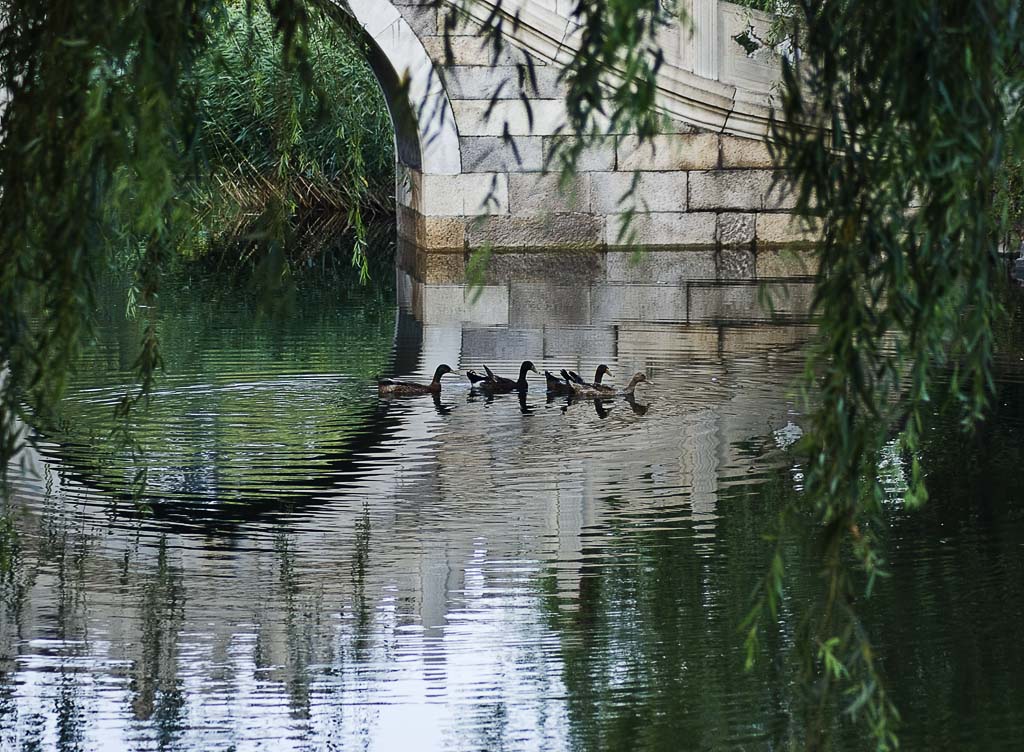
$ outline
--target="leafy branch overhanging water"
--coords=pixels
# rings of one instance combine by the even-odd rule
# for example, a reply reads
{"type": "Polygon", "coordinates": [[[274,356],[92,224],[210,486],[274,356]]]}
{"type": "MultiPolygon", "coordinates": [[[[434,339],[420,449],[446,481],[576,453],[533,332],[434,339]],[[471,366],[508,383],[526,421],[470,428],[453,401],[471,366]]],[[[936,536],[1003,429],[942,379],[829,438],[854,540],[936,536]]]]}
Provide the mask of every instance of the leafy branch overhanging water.
{"type": "MultiPolygon", "coordinates": [[[[1006,156],[1021,151],[1022,34],[1019,5],[1009,0],[908,0],[897,3],[875,0],[800,1],[788,7],[800,62],[784,61],[781,123],[773,132],[779,161],[797,185],[799,213],[822,229],[814,306],[823,332],[807,368],[811,416],[805,451],[809,470],[800,508],[792,508],[783,523],[800,513],[814,517],[827,594],[809,619],[803,646],[812,704],[809,745],[827,744],[826,719],[839,691],[848,695],[841,707],[865,719],[878,749],[894,747],[896,714],[880,682],[871,645],[854,609],[855,598],[869,595],[884,567],[876,536],[882,517],[875,458],[894,428],[913,458],[935,368],[952,363],[966,426],[983,414],[991,385],[992,321],[999,311],[992,291],[997,272],[996,243],[1011,222],[1011,202],[997,200],[1006,156]]],[[[141,306],[151,317],[136,361],[143,395],[151,388],[160,361],[155,314],[159,272],[182,224],[179,186],[197,169],[195,143],[201,93],[190,73],[227,5],[217,0],[167,0],[40,3],[12,0],[5,5],[0,42],[0,70],[7,100],[0,129],[0,227],[0,360],[10,368],[0,396],[0,463],[5,467],[19,445],[13,421],[27,402],[38,413],[58,401],[91,317],[94,278],[105,260],[102,216],[121,197],[116,176],[126,171],[132,178],[133,233],[144,240],[138,266],[141,306]]],[[[656,131],[657,30],[670,15],[658,0],[581,0],[574,9],[584,40],[565,70],[571,139],[561,166],[568,171],[590,141],[625,128],[647,137],[656,131]],[[626,72],[617,85],[602,74],[611,69],[626,72]]],[[[301,71],[313,91],[305,42],[313,2],[268,0],[286,63],[301,71]]],[[[781,546],[747,626],[752,655],[760,626],[785,596],[785,555],[781,546]]],[[[907,500],[917,505],[926,499],[922,468],[914,460],[907,500]]],[[[517,23],[500,5],[488,22],[489,40],[500,45],[502,25],[517,23]]]]}

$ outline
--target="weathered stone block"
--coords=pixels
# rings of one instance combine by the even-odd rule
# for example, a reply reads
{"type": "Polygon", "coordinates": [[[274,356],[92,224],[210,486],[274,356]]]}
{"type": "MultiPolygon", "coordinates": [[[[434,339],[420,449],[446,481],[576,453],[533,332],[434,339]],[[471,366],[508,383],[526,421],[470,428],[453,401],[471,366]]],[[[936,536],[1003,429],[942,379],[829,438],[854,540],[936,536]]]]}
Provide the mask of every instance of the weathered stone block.
{"type": "Polygon", "coordinates": [[[772,249],[758,249],[756,260],[756,271],[758,278],[779,278],[813,276],[816,271],[817,261],[812,251],[791,249],[772,249]]]}
{"type": "Polygon", "coordinates": [[[768,169],[774,166],[767,144],[763,141],[727,135],[721,135],[721,167],[726,169],[735,168],[755,168],[768,169]]]}
{"type": "Polygon", "coordinates": [[[715,252],[711,250],[664,250],[643,252],[623,251],[608,251],[605,262],[607,279],[612,282],[640,282],[679,284],[694,280],[714,280],[717,276],[715,257],[715,252]]]}
{"type": "Polygon", "coordinates": [[[623,245],[623,240],[631,239],[634,244],[641,246],[710,246],[715,243],[716,233],[716,216],[712,213],[638,213],[633,215],[627,227],[628,215],[622,214],[608,215],[605,239],[609,246],[623,245]],[[624,238],[620,237],[624,230],[626,234],[624,238]]]}
{"type": "Polygon", "coordinates": [[[422,182],[421,210],[424,215],[437,217],[452,216],[472,216],[494,214],[504,214],[508,212],[508,175],[503,173],[468,173],[459,175],[423,175],[422,182]]]}
{"type": "Polygon", "coordinates": [[[417,241],[424,249],[463,249],[465,242],[466,220],[460,217],[424,217],[421,222],[421,233],[417,236],[417,241]]]}
{"type": "Polygon", "coordinates": [[[820,229],[815,225],[806,225],[800,218],[795,215],[783,213],[777,214],[762,213],[757,216],[757,240],[759,244],[770,244],[811,243],[820,240],[820,229]]]}
{"type": "Polygon", "coordinates": [[[752,279],[755,275],[755,254],[752,250],[729,249],[722,249],[716,254],[717,268],[717,276],[720,281],[732,281],[752,279]]]}
{"type": "Polygon", "coordinates": [[[794,187],[790,182],[784,180],[780,180],[771,186],[765,198],[764,209],[768,211],[775,211],[792,209],[796,207],[797,194],[794,187]]]}
{"type": "Polygon", "coordinates": [[[438,12],[436,7],[414,4],[398,5],[398,10],[417,36],[421,38],[436,35],[438,31],[438,12]]]}
{"type": "Polygon", "coordinates": [[[463,171],[468,172],[539,172],[543,165],[541,137],[518,136],[512,137],[507,141],[500,137],[460,137],[463,171]]]}
{"type": "Polygon", "coordinates": [[[678,134],[658,135],[642,143],[637,136],[620,136],[617,143],[617,169],[621,171],[634,170],[651,170],[655,171],[676,170],[692,170],[711,169],[718,166],[718,135],[709,133],[693,133],[691,134],[678,134]]]}
{"type": "MultiPolygon", "coordinates": [[[[583,149],[577,158],[576,167],[578,172],[601,171],[610,171],[615,170],[616,162],[616,137],[612,136],[599,138],[592,144],[583,149]]],[[[565,149],[570,148],[575,141],[575,137],[563,136],[548,136],[543,139],[543,158],[546,164],[550,169],[557,170],[559,165],[555,152],[561,153],[565,149]]]]}
{"type": "Polygon", "coordinates": [[[565,87],[557,81],[559,69],[551,66],[536,67],[532,79],[524,69],[513,66],[461,66],[446,69],[444,73],[446,88],[450,98],[454,100],[467,99],[518,99],[523,95],[541,100],[548,99],[559,99],[564,96],[565,87]]]}
{"type": "Polygon", "coordinates": [[[771,171],[753,170],[691,172],[689,176],[689,205],[692,210],[702,209],[739,210],[753,211],[762,209],[771,184],[773,175],[771,171]]]}
{"type": "Polygon", "coordinates": [[[488,243],[497,248],[597,248],[603,240],[604,222],[602,218],[581,214],[556,214],[542,217],[501,216],[485,217],[467,227],[467,238],[471,247],[478,247],[488,243]]]}
{"type": "Polygon", "coordinates": [[[520,93],[516,84],[515,68],[506,66],[491,67],[485,66],[469,66],[445,69],[443,73],[446,91],[452,100],[488,100],[492,98],[505,99],[516,99],[520,93]]]}
{"type": "MultiPolygon", "coordinates": [[[[455,66],[506,66],[524,62],[527,54],[509,44],[504,45],[502,51],[495,57],[494,48],[484,36],[452,36],[448,39],[452,57],[450,63],[455,66]]],[[[443,36],[421,38],[425,49],[430,58],[438,64],[445,64],[445,48],[443,36]]],[[[544,65],[542,61],[535,60],[534,65],[539,68],[544,65]]]]}
{"type": "Polygon", "coordinates": [[[717,236],[719,243],[724,246],[737,246],[752,243],[755,237],[755,214],[724,213],[718,215],[717,236]]]}
{"type": "Polygon", "coordinates": [[[534,66],[531,72],[527,66],[515,66],[513,70],[513,77],[511,83],[516,91],[541,100],[550,99],[563,100],[568,90],[567,82],[560,80],[562,69],[558,66],[534,66]]]}
{"type": "Polygon", "coordinates": [[[671,119],[659,126],[659,132],[663,134],[681,134],[700,133],[699,129],[692,125],[679,120],[671,119]]]}
{"type": "Polygon", "coordinates": [[[591,186],[589,173],[580,173],[570,179],[564,188],[561,183],[561,175],[554,173],[514,173],[509,176],[509,203],[510,213],[514,215],[534,216],[555,213],[586,212],[591,202],[591,186]]]}
{"type": "Polygon", "coordinates": [[[396,205],[418,210],[422,193],[422,173],[418,170],[399,163],[396,166],[395,182],[396,186],[396,205]]]}
{"type": "Polygon", "coordinates": [[[535,100],[531,102],[529,114],[524,103],[518,100],[502,100],[492,104],[486,100],[456,100],[451,103],[460,135],[469,136],[503,136],[507,128],[508,135],[552,135],[567,122],[564,104],[561,100],[535,100]]]}
{"type": "Polygon", "coordinates": [[[686,212],[687,184],[687,172],[593,172],[591,176],[591,189],[592,193],[591,212],[605,214],[622,213],[631,205],[640,211],[663,212],[686,212]],[[633,192],[627,199],[623,197],[632,187],[633,192]]]}
{"type": "Polygon", "coordinates": [[[758,287],[756,283],[737,284],[691,285],[689,289],[689,321],[739,321],[764,318],[765,314],[758,302],[758,287]]]}
{"type": "Polygon", "coordinates": [[[400,204],[397,207],[396,216],[397,234],[399,238],[410,241],[414,244],[418,244],[420,239],[423,216],[417,212],[400,204]]]}

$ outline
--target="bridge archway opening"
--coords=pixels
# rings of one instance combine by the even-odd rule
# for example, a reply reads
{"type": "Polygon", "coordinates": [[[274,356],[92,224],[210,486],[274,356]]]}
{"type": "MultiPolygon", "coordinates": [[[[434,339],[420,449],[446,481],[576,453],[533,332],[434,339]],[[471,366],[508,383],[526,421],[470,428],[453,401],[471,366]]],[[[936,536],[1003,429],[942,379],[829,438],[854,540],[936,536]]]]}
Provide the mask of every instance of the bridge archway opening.
{"type": "Polygon", "coordinates": [[[389,0],[348,0],[345,8],[362,30],[368,63],[381,87],[395,131],[397,161],[399,165],[427,174],[452,175],[461,173],[461,157],[457,130],[452,106],[442,80],[417,33],[389,0]]]}

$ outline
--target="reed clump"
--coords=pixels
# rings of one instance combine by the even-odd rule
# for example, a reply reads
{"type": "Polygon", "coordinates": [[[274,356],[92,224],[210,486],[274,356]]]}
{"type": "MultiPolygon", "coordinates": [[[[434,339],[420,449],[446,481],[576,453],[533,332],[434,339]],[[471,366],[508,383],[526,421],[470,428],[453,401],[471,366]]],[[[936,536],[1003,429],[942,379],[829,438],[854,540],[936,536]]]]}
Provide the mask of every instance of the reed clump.
{"type": "Polygon", "coordinates": [[[390,219],[394,211],[394,147],[392,127],[382,93],[366,61],[362,43],[346,18],[323,11],[312,12],[307,30],[307,65],[304,70],[282,57],[274,19],[260,6],[247,10],[245,3],[231,3],[210,35],[209,45],[198,58],[191,74],[199,93],[198,146],[207,170],[194,183],[190,198],[193,232],[186,233],[179,250],[189,258],[215,251],[246,257],[266,238],[306,238],[306,242],[288,242],[287,254],[293,261],[309,263],[331,243],[309,242],[309,238],[352,236],[352,261],[366,275],[366,226],[390,219]]]}

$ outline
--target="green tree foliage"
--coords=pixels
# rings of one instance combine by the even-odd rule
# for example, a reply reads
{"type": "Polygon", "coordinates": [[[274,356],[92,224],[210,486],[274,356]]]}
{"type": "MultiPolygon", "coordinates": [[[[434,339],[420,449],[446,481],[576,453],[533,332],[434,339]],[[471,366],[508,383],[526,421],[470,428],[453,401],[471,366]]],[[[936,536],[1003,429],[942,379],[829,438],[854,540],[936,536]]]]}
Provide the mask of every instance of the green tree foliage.
{"type": "MultiPolygon", "coordinates": [[[[799,212],[822,229],[814,310],[822,322],[821,338],[808,364],[807,490],[783,518],[783,533],[794,518],[808,520],[825,568],[820,608],[807,616],[804,645],[811,745],[827,745],[825,718],[840,698],[847,713],[866,719],[878,749],[895,747],[895,713],[875,669],[874,653],[854,606],[883,574],[881,492],[876,470],[880,449],[895,432],[913,461],[907,501],[918,505],[927,499],[917,455],[936,367],[954,370],[953,391],[967,426],[984,412],[990,387],[997,239],[1005,237],[1016,189],[1006,158],[1021,151],[1022,32],[1019,3],[1009,0],[797,0],[785,3],[799,56],[785,63],[779,126],[773,132],[779,160],[797,184],[799,212]]],[[[211,29],[228,21],[225,4],[216,0],[8,0],[0,40],[0,81],[10,97],[0,127],[0,228],[0,360],[10,368],[0,399],[0,465],[5,466],[17,445],[10,420],[28,402],[39,412],[56,401],[90,318],[93,277],[103,261],[104,213],[122,201],[130,202],[134,235],[143,239],[139,277],[141,310],[152,311],[160,262],[174,244],[183,183],[197,168],[197,125],[202,119],[200,82],[195,73],[211,29]]],[[[656,32],[674,16],[661,0],[580,0],[572,10],[582,30],[579,52],[565,67],[570,138],[560,160],[567,171],[590,141],[626,128],[647,137],[657,129],[656,78],[661,60],[656,32]]],[[[287,66],[299,72],[304,85],[317,92],[307,56],[312,0],[265,0],[287,66]]],[[[787,552],[781,544],[748,625],[750,641],[785,596],[787,552]]],[[[144,392],[160,360],[154,325],[147,326],[137,364],[144,392]]],[[[498,6],[484,32],[495,46],[518,17],[498,6]]],[[[448,15],[447,31],[456,28],[458,15],[448,15]]]]}
{"type": "MultiPolygon", "coordinates": [[[[1000,313],[995,287],[1003,272],[996,251],[1010,215],[997,207],[996,196],[1005,190],[1004,165],[1020,144],[1022,129],[1017,110],[1024,82],[1019,66],[1023,42],[1018,3],[999,0],[963,3],[940,0],[908,0],[898,3],[802,1],[798,7],[801,63],[785,62],[782,117],[773,131],[779,163],[798,179],[798,211],[823,230],[813,309],[820,321],[820,338],[806,365],[811,420],[804,448],[808,461],[804,499],[789,512],[805,511],[814,521],[812,532],[824,562],[824,592],[818,610],[806,616],[806,678],[821,711],[840,693],[843,711],[866,720],[880,750],[896,746],[896,713],[877,674],[873,649],[854,604],[871,593],[878,577],[885,574],[882,546],[884,484],[877,467],[885,443],[897,432],[912,465],[906,500],[913,507],[928,499],[918,453],[937,369],[952,369],[952,392],[967,428],[983,415],[992,389],[993,321],[1000,313]]],[[[784,550],[781,546],[750,624],[749,640],[756,640],[758,616],[775,610],[784,588],[784,550]]],[[[823,737],[823,711],[808,724],[823,737]]]]}
{"type": "MultiPolygon", "coordinates": [[[[330,198],[345,204],[360,239],[365,231],[361,213],[376,189],[365,177],[388,153],[360,147],[381,143],[385,115],[377,109],[374,120],[359,122],[369,107],[365,72],[353,88],[341,87],[310,63],[316,53],[351,73],[357,43],[344,15],[301,0],[270,0],[260,5],[219,0],[107,0],[95,3],[61,0],[53,3],[9,2],[3,5],[0,33],[0,88],[5,98],[0,127],[0,319],[0,363],[5,368],[0,396],[0,473],[20,446],[14,425],[27,406],[39,417],[56,404],[92,321],[94,280],[115,254],[134,271],[132,306],[146,321],[136,364],[141,389],[125,396],[119,411],[125,415],[139,396],[148,393],[161,360],[156,324],[160,270],[177,249],[196,249],[197,205],[221,220],[226,212],[253,209],[225,199],[228,185],[239,196],[251,197],[258,181],[268,199],[261,216],[291,217],[301,192],[327,194],[326,184],[338,177],[345,183],[330,198]],[[228,184],[224,173],[233,151],[244,165],[228,184]],[[239,89],[240,75],[251,75],[247,92],[239,89]],[[216,111],[212,97],[232,108],[216,111]]],[[[361,244],[357,243],[355,261],[366,271],[361,244]]]]}
{"type": "MultiPolygon", "coordinates": [[[[878,750],[896,747],[898,713],[886,693],[869,637],[854,603],[870,594],[885,571],[882,545],[884,487],[877,466],[887,443],[895,433],[912,462],[906,501],[913,507],[927,500],[923,471],[917,456],[936,369],[952,368],[952,391],[967,429],[983,415],[992,386],[993,321],[1000,313],[994,286],[1000,274],[997,245],[1017,211],[1016,155],[1023,134],[1019,111],[1024,82],[1020,9],[1012,0],[909,0],[897,4],[867,0],[801,0],[765,4],[751,0],[746,6],[785,14],[773,33],[796,41],[794,58],[783,60],[782,108],[772,133],[776,160],[796,182],[797,212],[821,231],[813,311],[821,322],[821,337],[807,360],[806,389],[809,429],[802,447],[807,465],[805,488],[781,517],[777,549],[746,624],[748,656],[754,656],[766,616],[775,617],[786,594],[788,543],[797,519],[824,564],[820,607],[806,614],[799,647],[805,664],[808,745],[826,747],[834,708],[865,721],[878,750]]],[[[625,128],[645,138],[657,128],[652,96],[661,59],[655,33],[672,15],[670,4],[635,0],[580,1],[573,10],[582,31],[580,53],[564,68],[571,131],[581,138],[562,157],[563,170],[572,171],[575,154],[592,140],[625,128]]],[[[500,8],[488,22],[493,44],[499,48],[503,18],[500,8]]]]}

